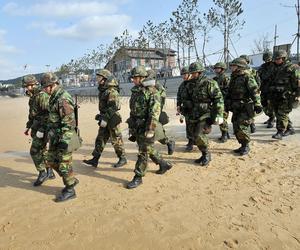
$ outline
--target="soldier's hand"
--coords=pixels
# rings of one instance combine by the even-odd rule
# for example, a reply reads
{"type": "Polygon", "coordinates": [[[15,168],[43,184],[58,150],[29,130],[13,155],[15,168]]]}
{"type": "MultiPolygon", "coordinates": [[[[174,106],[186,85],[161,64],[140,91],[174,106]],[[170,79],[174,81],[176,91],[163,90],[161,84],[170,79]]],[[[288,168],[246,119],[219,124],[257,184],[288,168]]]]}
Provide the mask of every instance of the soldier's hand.
{"type": "Polygon", "coordinates": [[[145,136],[148,140],[149,139],[153,138],[155,134],[154,131],[147,131],[145,132],[145,136]]]}
{"type": "Polygon", "coordinates": [[[95,116],[95,120],[98,121],[99,121],[101,117],[100,114],[96,114],[95,116]]]}
{"type": "Polygon", "coordinates": [[[101,120],[100,123],[100,127],[105,128],[107,126],[107,122],[105,120],[101,120]]]}
{"type": "Polygon", "coordinates": [[[24,135],[28,136],[29,134],[30,129],[29,128],[24,131],[24,135]]]}
{"type": "Polygon", "coordinates": [[[41,139],[42,138],[44,137],[44,133],[40,131],[37,131],[36,136],[36,137],[41,139]]]}

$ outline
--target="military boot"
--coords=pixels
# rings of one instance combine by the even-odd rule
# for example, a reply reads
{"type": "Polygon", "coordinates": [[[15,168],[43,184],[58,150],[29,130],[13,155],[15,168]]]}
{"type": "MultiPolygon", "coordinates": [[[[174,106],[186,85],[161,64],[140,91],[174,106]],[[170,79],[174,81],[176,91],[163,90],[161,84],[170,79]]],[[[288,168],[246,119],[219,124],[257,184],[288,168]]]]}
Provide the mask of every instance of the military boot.
{"type": "Polygon", "coordinates": [[[168,171],[169,170],[174,166],[169,162],[162,160],[160,164],[159,162],[159,170],[156,171],[156,174],[160,174],[161,175],[168,171]]]}
{"type": "Polygon", "coordinates": [[[74,187],[74,185],[70,185],[72,186],[67,186],[63,189],[61,194],[55,199],[55,202],[62,202],[67,200],[76,198],[76,193],[74,187]]]}
{"type": "Polygon", "coordinates": [[[37,179],[34,183],[33,185],[35,186],[39,186],[48,179],[48,176],[46,170],[41,170],[43,171],[40,171],[37,179]]]}
{"type": "Polygon", "coordinates": [[[125,156],[121,156],[120,158],[119,156],[119,159],[117,163],[113,165],[114,168],[118,168],[123,166],[127,164],[127,160],[125,156]]]}
{"type": "Polygon", "coordinates": [[[83,160],[84,163],[92,166],[96,168],[98,165],[98,163],[100,156],[98,157],[94,156],[92,159],[88,160],[83,160]]]}
{"type": "Polygon", "coordinates": [[[275,119],[272,117],[270,117],[265,124],[267,124],[267,128],[273,128],[274,127],[274,123],[275,119]]]}
{"type": "Polygon", "coordinates": [[[228,137],[228,133],[224,131],[222,131],[222,134],[220,138],[218,138],[219,141],[223,143],[225,143],[226,142],[228,137]]]}
{"type": "Polygon", "coordinates": [[[49,179],[55,179],[55,175],[52,168],[46,168],[47,172],[47,175],[49,179]]]}
{"type": "Polygon", "coordinates": [[[208,165],[211,160],[211,154],[206,150],[204,151],[202,151],[202,155],[198,160],[197,158],[194,162],[201,165],[201,166],[205,166],[208,165]]]}
{"type": "Polygon", "coordinates": [[[247,143],[242,143],[242,145],[239,151],[239,154],[242,156],[248,154],[250,150],[249,144],[247,143]]]}
{"type": "Polygon", "coordinates": [[[173,141],[171,141],[168,143],[167,144],[168,151],[168,155],[172,155],[174,153],[175,147],[175,141],[171,140],[173,141]]]}
{"type": "Polygon", "coordinates": [[[250,131],[251,133],[255,133],[256,132],[256,128],[255,123],[251,123],[250,126],[250,131]]]}
{"type": "Polygon", "coordinates": [[[295,131],[293,127],[291,127],[287,128],[287,130],[283,133],[283,137],[284,136],[294,135],[295,133],[295,131]]]}
{"type": "Polygon", "coordinates": [[[65,188],[62,189],[62,193],[66,192],[68,187],[72,187],[71,186],[74,188],[78,183],[79,185],[79,180],[75,178],[75,182],[71,185],[66,185],[65,188]]]}
{"type": "Polygon", "coordinates": [[[130,181],[127,185],[127,189],[132,189],[137,187],[142,184],[142,177],[135,175],[132,180],[133,181],[130,181]]]}
{"type": "Polygon", "coordinates": [[[282,140],[283,135],[283,131],[279,131],[278,129],[277,133],[272,136],[272,138],[280,140],[282,140]]]}
{"type": "Polygon", "coordinates": [[[240,152],[242,148],[242,146],[237,149],[233,150],[234,153],[240,153],[240,152]]]}
{"type": "Polygon", "coordinates": [[[193,143],[194,145],[193,140],[189,139],[188,144],[187,143],[185,151],[189,152],[193,150],[193,143]]]}

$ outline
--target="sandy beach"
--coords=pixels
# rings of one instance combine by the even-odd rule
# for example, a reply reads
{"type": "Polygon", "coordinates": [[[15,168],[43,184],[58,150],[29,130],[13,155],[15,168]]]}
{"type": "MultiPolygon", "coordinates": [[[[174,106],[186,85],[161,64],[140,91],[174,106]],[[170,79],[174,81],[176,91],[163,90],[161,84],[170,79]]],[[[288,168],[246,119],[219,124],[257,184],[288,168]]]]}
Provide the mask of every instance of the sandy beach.
{"type": "MultiPolygon", "coordinates": [[[[166,126],[168,135],[176,140],[176,151],[173,156],[167,156],[167,147],[156,143],[156,147],[164,157],[174,164],[172,170],[161,176],[154,174],[158,167],[151,162],[147,174],[143,180],[143,185],[133,190],[127,190],[124,186],[132,177],[137,154],[136,144],[127,140],[128,132],[126,124],[121,123],[129,162],[123,168],[115,169],[111,166],[118,160],[110,143],[106,147],[97,169],[84,165],[81,160],[89,158],[93,148],[98,126],[94,118],[98,108],[97,103],[80,103],[79,122],[83,145],[74,155],[73,164],[75,173],[80,182],[76,188],[77,198],[64,203],[57,204],[53,200],[63,187],[61,177],[45,182],[41,187],[32,187],[37,174],[29,154],[30,139],[23,134],[28,112],[27,97],[13,98],[0,97],[0,202],[0,249],[123,249],[250,249],[300,249],[300,108],[290,113],[297,134],[278,141],[271,138],[276,129],[268,129],[262,124],[267,118],[263,115],[256,118],[257,131],[252,137],[250,154],[242,157],[236,156],[231,151],[239,146],[234,137],[224,144],[218,142],[219,128],[214,125],[210,146],[213,160],[207,168],[199,167],[193,161],[201,155],[196,147],[192,153],[184,152],[186,142],[184,125],[180,124],[175,114],[175,100],[168,99],[166,109],[172,121],[166,126]]],[[[128,98],[123,98],[121,111],[124,122],[128,116],[128,98]]]]}

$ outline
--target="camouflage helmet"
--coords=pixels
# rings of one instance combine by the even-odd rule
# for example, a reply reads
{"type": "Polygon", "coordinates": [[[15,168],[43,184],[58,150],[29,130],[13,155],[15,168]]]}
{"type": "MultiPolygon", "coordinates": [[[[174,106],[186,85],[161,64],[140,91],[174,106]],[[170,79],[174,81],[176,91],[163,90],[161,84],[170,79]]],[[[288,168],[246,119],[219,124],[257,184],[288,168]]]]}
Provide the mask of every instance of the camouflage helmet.
{"type": "Polygon", "coordinates": [[[280,50],[282,49],[279,50],[274,52],[273,59],[275,60],[281,58],[287,58],[287,56],[288,56],[286,51],[284,50],[280,50]]]}
{"type": "Polygon", "coordinates": [[[106,69],[99,69],[101,70],[97,71],[96,75],[99,75],[107,79],[111,77],[112,75],[110,71],[106,69]]]}
{"type": "Polygon", "coordinates": [[[131,77],[146,77],[148,76],[146,68],[143,66],[136,66],[138,67],[134,67],[131,71],[131,77]]]}
{"type": "Polygon", "coordinates": [[[186,66],[182,68],[180,72],[181,75],[188,74],[189,74],[189,67],[186,66]]]}
{"type": "Polygon", "coordinates": [[[203,72],[204,70],[204,69],[203,65],[199,62],[195,62],[191,64],[190,63],[189,69],[189,73],[203,72]]]}
{"type": "Polygon", "coordinates": [[[263,61],[266,61],[264,62],[271,60],[272,60],[272,53],[269,51],[265,52],[263,54],[263,61]]]}
{"type": "Polygon", "coordinates": [[[29,85],[34,85],[38,84],[38,82],[35,76],[33,75],[26,75],[28,76],[24,76],[22,80],[22,87],[24,87],[24,88],[28,86],[29,85]]]}
{"type": "Polygon", "coordinates": [[[41,78],[41,86],[44,88],[48,86],[52,85],[56,83],[58,84],[58,78],[55,74],[51,72],[46,72],[48,73],[44,73],[41,78]]]}
{"type": "Polygon", "coordinates": [[[247,63],[248,65],[250,63],[250,59],[248,55],[242,54],[244,55],[240,55],[240,58],[246,59],[245,60],[247,63]]]}
{"type": "Polygon", "coordinates": [[[213,68],[216,69],[217,68],[226,69],[227,68],[225,63],[223,62],[217,62],[214,66],[213,68]]]}
{"type": "Polygon", "coordinates": [[[235,59],[228,65],[233,66],[237,66],[242,68],[246,68],[248,67],[247,62],[244,58],[242,58],[240,57],[235,59]]]}
{"type": "Polygon", "coordinates": [[[153,69],[149,69],[148,71],[147,69],[147,79],[156,79],[156,73],[153,69]]]}

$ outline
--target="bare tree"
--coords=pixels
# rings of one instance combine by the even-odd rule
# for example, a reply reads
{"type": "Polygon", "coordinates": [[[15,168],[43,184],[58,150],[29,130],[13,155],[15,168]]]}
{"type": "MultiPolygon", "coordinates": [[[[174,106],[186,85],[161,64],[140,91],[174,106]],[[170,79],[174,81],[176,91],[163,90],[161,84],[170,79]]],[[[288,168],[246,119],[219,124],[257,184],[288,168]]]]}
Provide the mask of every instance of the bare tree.
{"type": "Polygon", "coordinates": [[[254,40],[254,48],[252,49],[252,53],[254,54],[266,52],[266,51],[270,51],[270,43],[272,42],[269,38],[268,34],[265,34],[263,35],[257,39],[254,40]]]}

